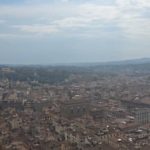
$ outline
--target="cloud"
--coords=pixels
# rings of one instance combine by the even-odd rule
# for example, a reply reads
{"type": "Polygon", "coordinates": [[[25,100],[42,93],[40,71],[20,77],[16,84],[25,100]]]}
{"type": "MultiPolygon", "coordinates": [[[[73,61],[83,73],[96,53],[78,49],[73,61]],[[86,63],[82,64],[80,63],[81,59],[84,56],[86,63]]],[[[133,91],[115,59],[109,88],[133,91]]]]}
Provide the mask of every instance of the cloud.
{"type": "Polygon", "coordinates": [[[14,5],[0,5],[0,16],[5,17],[21,18],[23,19],[28,18],[28,19],[32,18],[36,19],[40,17],[47,17],[48,19],[62,17],[69,16],[76,12],[77,4],[73,4],[67,3],[64,5],[61,4],[63,3],[55,3],[57,2],[49,3],[50,2],[44,3],[40,3],[32,1],[32,3],[30,4],[14,5]]]}
{"type": "Polygon", "coordinates": [[[58,32],[58,28],[57,30],[56,28],[52,26],[40,25],[35,25],[31,26],[27,25],[22,25],[20,26],[13,26],[14,28],[18,28],[22,31],[31,32],[32,33],[36,33],[47,34],[54,33],[58,32]]]}
{"type": "MultiPolygon", "coordinates": [[[[54,20],[49,23],[50,25],[28,25],[14,26],[12,27],[19,28],[20,28],[21,31],[23,31],[47,34],[52,33],[56,33],[60,31],[61,30],[68,28],[72,29],[75,28],[98,28],[102,27],[104,22],[108,22],[107,23],[118,17],[119,12],[117,10],[114,6],[98,6],[94,4],[83,4],[78,7],[77,12],[74,16],[70,17],[64,17],[63,19],[55,20],[54,20]]],[[[86,35],[85,33],[82,34],[86,35]]]]}
{"type": "Polygon", "coordinates": [[[126,9],[133,8],[137,9],[146,7],[150,7],[150,0],[118,0],[116,1],[119,6],[120,7],[126,9]]]}
{"type": "Polygon", "coordinates": [[[119,12],[115,6],[105,6],[93,4],[84,4],[80,6],[79,14],[83,17],[90,18],[93,20],[105,19],[108,20],[115,19],[117,16],[118,18],[119,12]]]}
{"type": "Polygon", "coordinates": [[[62,0],[62,2],[68,2],[68,0],[62,0]]]}
{"type": "Polygon", "coordinates": [[[127,36],[139,37],[143,38],[145,35],[146,37],[149,36],[150,38],[150,26],[149,28],[150,22],[150,18],[149,20],[141,18],[128,18],[130,19],[125,19],[121,21],[119,25],[120,25],[120,27],[124,28],[125,31],[127,36]]]}
{"type": "Polygon", "coordinates": [[[66,27],[64,28],[71,27],[85,27],[87,23],[91,22],[91,19],[87,18],[79,17],[70,17],[60,20],[55,21],[51,22],[59,27],[66,27]]]}
{"type": "Polygon", "coordinates": [[[126,37],[145,36],[150,36],[149,28],[150,18],[147,14],[150,13],[149,9],[150,5],[150,0],[116,0],[114,4],[107,2],[107,4],[104,3],[103,0],[99,1],[93,0],[78,2],[80,1],[69,1],[64,5],[61,4],[61,2],[66,2],[66,0],[58,1],[53,0],[51,3],[46,0],[42,3],[41,0],[36,0],[35,4],[31,1],[30,5],[26,4],[20,5],[0,6],[0,16],[5,17],[12,18],[16,18],[16,24],[10,25],[14,28],[18,28],[23,32],[33,33],[48,34],[57,33],[64,30],[63,34],[69,34],[73,35],[76,30],[81,32],[78,36],[82,35],[95,36],[96,32],[98,37],[98,35],[105,35],[109,37],[109,28],[113,27],[121,29],[117,32],[114,32],[113,36],[119,32],[121,32],[118,34],[126,37]],[[143,17],[145,14],[147,17],[143,17]],[[22,20],[24,22],[21,24],[22,20]]]}
{"type": "Polygon", "coordinates": [[[0,38],[3,39],[11,39],[9,38],[14,39],[19,38],[17,39],[25,38],[29,39],[30,38],[34,38],[34,39],[38,37],[35,35],[30,36],[32,35],[25,35],[19,34],[21,35],[17,34],[0,34],[0,38]]]}
{"type": "Polygon", "coordinates": [[[0,24],[3,23],[7,22],[4,20],[0,20],[0,24]]]}
{"type": "Polygon", "coordinates": [[[118,26],[125,30],[125,34],[126,36],[134,38],[142,38],[146,37],[147,39],[148,35],[150,38],[150,27],[149,29],[150,21],[150,17],[144,17],[145,14],[149,14],[150,4],[150,0],[117,0],[118,8],[120,8],[121,15],[120,17],[120,21],[118,22],[118,26]]]}
{"type": "Polygon", "coordinates": [[[77,11],[76,15],[72,17],[67,17],[63,19],[59,20],[53,21],[51,23],[59,28],[61,27],[62,28],[85,28],[89,27],[92,28],[99,27],[97,28],[103,27],[103,23],[108,22],[106,23],[113,21],[113,19],[116,19],[119,15],[119,13],[115,7],[111,6],[98,6],[94,4],[82,4],[84,5],[80,5],[78,10],[77,11]]]}
{"type": "MultiPolygon", "coordinates": [[[[61,20],[54,21],[53,23],[59,25],[61,27],[88,27],[90,22],[91,23],[96,23],[92,21],[103,21],[100,23],[103,23],[105,21],[110,21],[118,17],[119,16],[119,12],[118,11],[115,7],[111,6],[98,6],[94,4],[84,4],[80,6],[76,17],[71,17],[65,18],[61,20]]],[[[101,24],[98,25],[101,26],[101,24]]]]}
{"type": "Polygon", "coordinates": [[[14,62],[21,63],[22,61],[30,63],[34,62],[36,63],[49,61],[54,62],[62,62],[97,61],[101,61],[122,59],[139,57],[143,57],[150,54],[149,49],[150,45],[148,41],[150,38],[150,0],[84,0],[69,0],[65,3],[62,3],[62,0],[28,0],[28,2],[25,0],[23,2],[18,0],[15,4],[11,2],[10,5],[8,2],[0,5],[0,13],[1,23],[8,21],[4,24],[0,24],[0,48],[5,50],[0,56],[2,62],[14,62]],[[35,58],[35,53],[37,54],[35,58]]]}

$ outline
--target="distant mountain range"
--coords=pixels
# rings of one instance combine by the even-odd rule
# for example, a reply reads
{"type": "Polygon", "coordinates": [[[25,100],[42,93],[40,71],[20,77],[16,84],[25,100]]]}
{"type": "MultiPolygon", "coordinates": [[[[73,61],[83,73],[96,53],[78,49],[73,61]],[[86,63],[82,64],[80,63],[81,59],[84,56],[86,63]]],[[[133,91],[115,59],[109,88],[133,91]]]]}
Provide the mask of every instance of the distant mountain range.
{"type": "Polygon", "coordinates": [[[50,66],[78,66],[82,67],[86,66],[84,67],[93,66],[101,66],[106,65],[104,66],[109,65],[133,65],[142,64],[146,64],[150,63],[150,58],[141,58],[139,59],[133,59],[120,61],[116,61],[102,62],[91,62],[85,63],[87,62],[83,63],[65,63],[49,64],[45,64],[29,65],[20,65],[22,64],[18,65],[5,64],[1,64],[0,66],[3,67],[1,66],[15,67],[19,67],[26,66],[35,67],[50,66]]]}
{"type": "Polygon", "coordinates": [[[93,62],[89,63],[91,62],[87,63],[70,63],[66,64],[68,63],[60,64],[56,64],[53,66],[59,66],[57,65],[62,66],[97,66],[102,65],[100,66],[105,65],[128,65],[132,64],[130,65],[139,64],[145,64],[150,63],[150,58],[141,58],[139,59],[133,59],[120,61],[116,61],[104,62],[93,62]]]}
{"type": "Polygon", "coordinates": [[[127,65],[132,64],[130,65],[135,64],[143,64],[150,63],[150,58],[143,58],[139,59],[134,59],[119,61],[114,61],[106,62],[98,63],[95,65],[127,65]]]}

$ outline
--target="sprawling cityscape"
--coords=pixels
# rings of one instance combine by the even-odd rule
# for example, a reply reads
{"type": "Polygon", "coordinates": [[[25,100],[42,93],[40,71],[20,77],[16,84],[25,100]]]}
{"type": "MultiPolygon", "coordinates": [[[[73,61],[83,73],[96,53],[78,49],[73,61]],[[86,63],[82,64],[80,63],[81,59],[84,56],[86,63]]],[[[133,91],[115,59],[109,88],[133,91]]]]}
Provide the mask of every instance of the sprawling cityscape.
{"type": "Polygon", "coordinates": [[[150,150],[150,0],[0,0],[0,150],[150,150]]]}
{"type": "MultiPolygon", "coordinates": [[[[67,72],[68,67],[33,67],[27,66],[23,67],[5,67],[1,66],[0,77],[0,138],[1,150],[150,150],[150,81],[149,72],[150,64],[141,64],[139,65],[125,65],[103,66],[87,67],[70,67],[67,72]],[[48,81],[54,80],[53,84],[49,82],[49,84],[45,83],[45,78],[37,71],[42,69],[41,68],[51,75],[55,72],[59,74],[62,70],[65,74],[69,74],[68,79],[66,77],[59,82],[59,76],[55,74],[56,79],[51,77],[48,81]],[[23,71],[27,78],[23,78],[21,77],[15,78],[19,70],[23,71]],[[33,73],[34,79],[31,80],[27,75],[33,73]],[[107,69],[112,70],[108,74],[107,69]],[[90,72],[87,70],[93,70],[90,72]],[[12,80],[14,78],[17,80],[12,80]]],[[[45,73],[45,77],[48,77],[47,73],[45,73]]]]}

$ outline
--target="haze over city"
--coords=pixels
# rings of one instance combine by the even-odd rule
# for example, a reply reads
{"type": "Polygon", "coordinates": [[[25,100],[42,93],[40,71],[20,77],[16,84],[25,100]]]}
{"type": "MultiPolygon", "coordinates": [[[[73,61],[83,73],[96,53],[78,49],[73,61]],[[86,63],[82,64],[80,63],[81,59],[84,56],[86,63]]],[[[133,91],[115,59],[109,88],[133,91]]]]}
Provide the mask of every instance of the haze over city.
{"type": "Polygon", "coordinates": [[[14,1],[10,0],[0,0],[0,64],[40,64],[63,63],[92,62],[101,62],[131,59],[146,57],[150,57],[150,27],[149,29],[150,21],[150,0],[79,0],[21,0],[23,1],[17,0],[14,1]]]}
{"type": "Polygon", "coordinates": [[[150,150],[150,0],[0,0],[0,150],[150,150]]]}

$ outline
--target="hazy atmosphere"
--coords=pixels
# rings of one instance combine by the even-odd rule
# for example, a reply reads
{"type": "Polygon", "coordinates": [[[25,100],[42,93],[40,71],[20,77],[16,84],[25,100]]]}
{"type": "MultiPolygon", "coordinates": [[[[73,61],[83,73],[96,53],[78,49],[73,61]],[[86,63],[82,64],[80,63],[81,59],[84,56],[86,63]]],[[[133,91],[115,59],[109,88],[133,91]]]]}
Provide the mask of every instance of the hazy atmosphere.
{"type": "Polygon", "coordinates": [[[77,0],[0,0],[0,64],[40,64],[63,63],[90,62],[98,62],[131,59],[146,57],[150,57],[150,0],[77,0]]]}
{"type": "Polygon", "coordinates": [[[0,0],[0,150],[150,150],[150,0],[0,0]]]}

